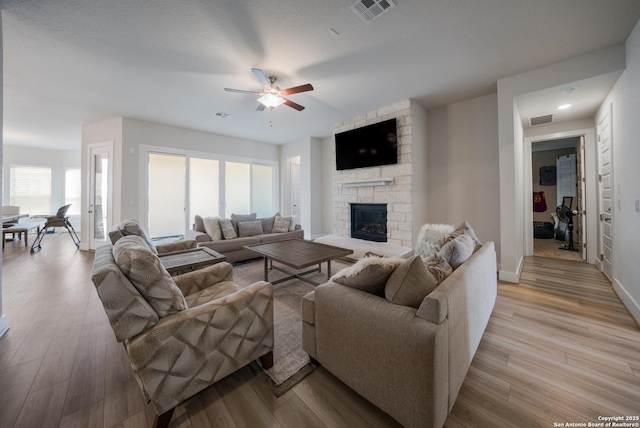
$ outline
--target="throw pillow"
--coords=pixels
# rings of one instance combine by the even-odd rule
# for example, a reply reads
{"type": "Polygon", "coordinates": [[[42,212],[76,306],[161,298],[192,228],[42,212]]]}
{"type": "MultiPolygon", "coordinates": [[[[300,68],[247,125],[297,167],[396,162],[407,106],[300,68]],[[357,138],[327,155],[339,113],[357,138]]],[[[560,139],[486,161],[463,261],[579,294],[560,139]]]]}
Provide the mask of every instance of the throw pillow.
{"type": "Polygon", "coordinates": [[[437,278],[427,267],[419,255],[415,255],[399,266],[390,276],[384,288],[385,298],[389,301],[396,304],[418,308],[425,297],[435,289],[439,283],[437,278]]]}
{"type": "Polygon", "coordinates": [[[450,235],[447,240],[448,241],[452,240],[464,233],[468,234],[472,238],[474,245],[479,246],[477,245],[482,245],[481,241],[478,239],[473,229],[467,221],[465,221],[456,228],[450,235]]]}
{"type": "Polygon", "coordinates": [[[290,218],[291,219],[289,229],[289,231],[293,231],[296,229],[296,225],[299,224],[299,217],[298,215],[294,215],[288,218],[290,218]]]}
{"type": "Polygon", "coordinates": [[[447,224],[424,224],[419,231],[416,243],[415,254],[419,255],[424,258],[426,258],[433,254],[436,254],[439,249],[443,246],[448,237],[454,230],[454,226],[447,224]]]}
{"type": "Polygon", "coordinates": [[[424,260],[423,260],[428,270],[436,277],[438,284],[442,282],[453,272],[453,268],[449,264],[445,258],[436,254],[435,254],[424,260]]]}
{"type": "Polygon", "coordinates": [[[474,242],[471,236],[467,233],[463,233],[447,243],[438,251],[438,255],[444,257],[454,270],[456,269],[469,258],[473,254],[475,246],[474,242]]]}
{"type": "Polygon", "coordinates": [[[247,237],[252,236],[259,235],[263,234],[262,223],[261,219],[256,221],[238,222],[239,234],[240,237],[247,237]]]}
{"type": "Polygon", "coordinates": [[[377,294],[382,292],[389,277],[397,267],[405,261],[402,257],[364,257],[353,265],[341,270],[332,277],[331,280],[340,284],[366,291],[373,294],[377,294]]]}
{"type": "Polygon", "coordinates": [[[205,233],[210,237],[212,241],[223,240],[222,231],[220,225],[220,217],[206,217],[201,219],[203,223],[205,233]]]}
{"type": "Polygon", "coordinates": [[[184,296],[160,261],[157,255],[150,251],[143,239],[138,236],[125,236],[117,241],[112,250],[116,263],[124,274],[158,314],[161,318],[188,308],[184,296]]]}
{"type": "Polygon", "coordinates": [[[276,217],[267,217],[269,218],[264,218],[258,219],[261,221],[262,225],[262,229],[264,234],[268,234],[272,232],[273,225],[275,218],[276,217]]]}
{"type": "Polygon", "coordinates": [[[138,220],[130,219],[113,226],[109,233],[110,239],[113,245],[120,239],[125,236],[138,236],[142,238],[151,251],[155,254],[157,254],[157,249],[151,239],[138,220]]]}
{"type": "Polygon", "coordinates": [[[280,216],[280,215],[279,211],[277,213],[270,217],[267,218],[257,219],[262,221],[262,226],[263,232],[264,234],[268,234],[272,233],[272,230],[275,219],[275,217],[280,216]]]}
{"type": "Polygon", "coordinates": [[[257,220],[257,215],[256,213],[253,213],[249,214],[231,214],[231,222],[235,230],[237,236],[239,234],[239,230],[238,225],[239,222],[253,221],[257,220]]]}
{"type": "Polygon", "coordinates": [[[290,218],[286,217],[276,216],[273,226],[272,231],[272,233],[284,233],[289,231],[290,223],[291,222],[290,218]]]}
{"type": "Polygon", "coordinates": [[[223,236],[225,240],[237,238],[238,237],[234,227],[233,226],[230,219],[220,219],[220,226],[222,233],[223,236]]]}
{"type": "Polygon", "coordinates": [[[195,215],[194,222],[194,230],[200,232],[206,233],[204,225],[203,219],[201,216],[197,215],[195,215]]]}

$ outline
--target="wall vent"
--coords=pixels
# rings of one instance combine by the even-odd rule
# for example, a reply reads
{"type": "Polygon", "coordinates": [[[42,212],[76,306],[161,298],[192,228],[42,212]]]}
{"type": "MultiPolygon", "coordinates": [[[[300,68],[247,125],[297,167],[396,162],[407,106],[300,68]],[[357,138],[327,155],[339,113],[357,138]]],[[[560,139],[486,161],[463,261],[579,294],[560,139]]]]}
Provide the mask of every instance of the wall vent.
{"type": "Polygon", "coordinates": [[[533,126],[552,123],[553,116],[554,115],[550,114],[549,115],[545,115],[536,117],[533,117],[529,119],[531,127],[532,126],[533,126]]]}
{"type": "Polygon", "coordinates": [[[390,9],[396,4],[392,0],[360,0],[353,3],[349,8],[367,24],[377,18],[390,9]]]}
{"type": "Polygon", "coordinates": [[[214,115],[214,117],[224,119],[226,119],[230,117],[230,114],[222,112],[216,112],[214,115]]]}

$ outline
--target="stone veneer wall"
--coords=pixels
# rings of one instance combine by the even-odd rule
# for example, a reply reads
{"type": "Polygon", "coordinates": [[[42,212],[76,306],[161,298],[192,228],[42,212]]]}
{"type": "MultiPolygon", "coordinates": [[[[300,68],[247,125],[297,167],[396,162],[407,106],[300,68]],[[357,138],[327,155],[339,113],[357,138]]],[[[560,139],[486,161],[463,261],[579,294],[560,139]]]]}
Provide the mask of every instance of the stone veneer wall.
{"type": "MultiPolygon", "coordinates": [[[[410,99],[345,120],[335,125],[333,129],[334,134],[372,124],[393,118],[397,118],[398,143],[399,147],[398,164],[341,171],[336,170],[334,161],[333,168],[333,234],[349,237],[351,232],[350,203],[387,203],[387,238],[389,243],[412,247],[413,226],[412,209],[413,200],[412,147],[412,112],[410,99]],[[393,177],[393,183],[385,185],[369,185],[358,187],[349,187],[342,184],[361,180],[393,177]]],[[[335,158],[335,140],[334,142],[334,160],[335,158]]]]}

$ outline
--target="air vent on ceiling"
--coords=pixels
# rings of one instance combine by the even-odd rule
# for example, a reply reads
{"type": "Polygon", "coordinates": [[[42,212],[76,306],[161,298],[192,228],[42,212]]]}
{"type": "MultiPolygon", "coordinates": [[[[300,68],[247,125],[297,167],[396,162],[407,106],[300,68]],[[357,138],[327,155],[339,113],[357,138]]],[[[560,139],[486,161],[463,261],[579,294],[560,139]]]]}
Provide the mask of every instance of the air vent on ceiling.
{"type": "Polygon", "coordinates": [[[214,117],[224,119],[226,119],[230,117],[230,114],[222,112],[216,112],[214,115],[214,117]]]}
{"type": "Polygon", "coordinates": [[[529,119],[531,127],[532,126],[540,125],[544,124],[548,124],[552,122],[553,116],[552,114],[548,114],[550,115],[546,115],[535,117],[533,117],[529,119]]]}
{"type": "Polygon", "coordinates": [[[374,20],[394,6],[396,4],[391,0],[358,0],[350,6],[350,9],[366,23],[368,23],[374,20]]]}

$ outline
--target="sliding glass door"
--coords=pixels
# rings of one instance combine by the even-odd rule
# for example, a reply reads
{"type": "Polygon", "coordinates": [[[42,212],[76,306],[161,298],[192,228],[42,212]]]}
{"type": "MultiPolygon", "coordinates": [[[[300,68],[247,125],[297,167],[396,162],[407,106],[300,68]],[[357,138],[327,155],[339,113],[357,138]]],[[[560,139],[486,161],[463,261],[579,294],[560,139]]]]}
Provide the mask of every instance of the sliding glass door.
{"type": "Polygon", "coordinates": [[[232,213],[243,214],[256,212],[259,217],[267,217],[275,213],[276,193],[275,179],[276,175],[276,164],[248,161],[206,158],[184,154],[162,153],[149,151],[147,166],[148,181],[147,198],[147,213],[148,229],[152,238],[183,236],[193,223],[195,214],[204,217],[211,216],[230,217],[232,213]]]}
{"type": "Polygon", "coordinates": [[[219,216],[221,204],[220,201],[220,162],[217,160],[191,157],[189,160],[189,167],[188,171],[189,181],[189,211],[188,216],[191,222],[196,214],[203,217],[212,216],[219,216]]]}
{"type": "Polygon", "coordinates": [[[156,238],[178,236],[184,235],[186,223],[185,215],[186,199],[186,156],[154,153],[149,153],[148,164],[148,229],[150,236],[156,238]]]}

